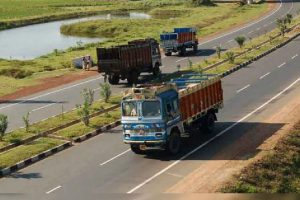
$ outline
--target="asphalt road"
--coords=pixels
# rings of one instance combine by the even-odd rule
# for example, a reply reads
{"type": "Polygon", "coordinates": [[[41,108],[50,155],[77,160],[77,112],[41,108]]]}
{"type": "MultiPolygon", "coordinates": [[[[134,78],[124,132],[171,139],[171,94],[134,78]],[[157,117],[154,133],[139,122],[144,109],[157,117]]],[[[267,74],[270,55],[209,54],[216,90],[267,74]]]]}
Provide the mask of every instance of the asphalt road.
{"type": "MultiPolygon", "coordinates": [[[[9,121],[9,131],[16,128],[23,126],[22,116],[24,116],[27,112],[31,112],[30,116],[30,120],[32,123],[38,121],[48,118],[54,115],[60,114],[63,106],[65,111],[71,110],[78,104],[82,103],[82,99],[80,92],[84,88],[90,88],[96,91],[95,97],[99,99],[99,83],[103,82],[103,77],[99,75],[83,80],[69,84],[19,99],[10,101],[10,102],[0,104],[0,113],[8,115],[9,121]]],[[[170,57],[163,57],[163,67],[161,68],[163,73],[170,73],[177,70],[177,65],[179,64],[183,67],[188,65],[188,57],[194,63],[198,62],[215,53],[214,49],[217,45],[221,45],[224,50],[231,47],[236,46],[236,42],[232,39],[239,35],[244,35],[248,38],[253,38],[265,33],[270,30],[276,27],[275,20],[289,13],[295,13],[300,9],[300,4],[291,1],[287,2],[281,2],[283,3],[278,2],[278,7],[268,15],[254,22],[249,23],[242,27],[221,34],[216,36],[212,39],[202,42],[199,46],[199,52],[196,54],[191,54],[186,57],[179,57],[175,55],[170,57]]],[[[123,91],[126,87],[125,83],[112,87],[114,94],[123,91]]]]}
{"type": "MultiPolygon", "coordinates": [[[[215,158],[214,155],[221,151],[230,152],[217,159],[226,160],[233,159],[238,148],[231,148],[248,144],[239,144],[239,139],[248,131],[258,126],[267,126],[271,128],[271,132],[262,136],[251,150],[255,150],[262,142],[283,126],[283,124],[266,124],[260,123],[265,116],[269,116],[277,112],[277,109],[283,106],[296,95],[300,94],[300,38],[295,38],[291,43],[244,68],[223,79],[224,98],[224,107],[218,115],[219,120],[216,126],[216,131],[210,135],[199,135],[185,141],[185,145],[180,155],[176,156],[169,156],[158,154],[147,156],[134,154],[128,150],[128,146],[122,143],[121,132],[119,127],[57,154],[0,180],[0,197],[11,197],[15,199],[25,199],[30,195],[34,195],[34,199],[88,199],[96,196],[101,198],[108,199],[107,194],[141,193],[145,194],[162,193],[175,184],[185,176],[203,164],[215,158]]],[[[145,196],[135,196],[135,199],[145,199],[145,196]]]]}

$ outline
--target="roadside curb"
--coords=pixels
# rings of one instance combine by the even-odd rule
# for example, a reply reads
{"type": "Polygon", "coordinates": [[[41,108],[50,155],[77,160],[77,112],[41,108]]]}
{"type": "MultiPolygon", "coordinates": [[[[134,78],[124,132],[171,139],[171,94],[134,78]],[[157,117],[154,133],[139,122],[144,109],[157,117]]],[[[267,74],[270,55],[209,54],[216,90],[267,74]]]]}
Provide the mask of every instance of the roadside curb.
{"type": "Polygon", "coordinates": [[[287,40],[282,43],[279,44],[270,49],[255,57],[234,67],[219,75],[222,77],[222,78],[229,75],[238,70],[242,68],[247,66],[253,62],[258,60],[263,57],[284,46],[296,38],[300,36],[300,33],[298,33],[291,37],[287,40]]]}
{"type": "Polygon", "coordinates": [[[47,157],[49,156],[57,153],[72,146],[72,143],[70,142],[66,142],[66,143],[45,151],[39,154],[25,160],[21,161],[14,165],[0,170],[0,177],[2,177],[10,174],[18,170],[26,167],[47,157]]]}
{"type": "Polygon", "coordinates": [[[82,136],[78,137],[73,140],[74,142],[79,143],[84,141],[90,138],[100,134],[101,133],[107,131],[120,125],[122,121],[118,120],[114,122],[104,126],[100,128],[95,130],[95,131],[90,132],[82,136]]]}
{"type": "MultiPolygon", "coordinates": [[[[35,135],[22,140],[17,143],[13,143],[8,145],[1,148],[0,149],[0,153],[3,152],[7,151],[15,147],[31,142],[41,137],[44,137],[49,135],[53,133],[58,131],[76,124],[80,122],[81,120],[82,119],[78,119],[71,121],[64,124],[51,129],[37,134],[35,135]]],[[[101,110],[91,114],[90,117],[91,118],[92,118],[105,113],[113,110],[119,108],[119,105],[116,105],[112,106],[103,110],[101,110]]],[[[61,114],[54,116],[55,117],[59,116],[61,114]]],[[[53,117],[48,118],[49,119],[53,117]]]]}

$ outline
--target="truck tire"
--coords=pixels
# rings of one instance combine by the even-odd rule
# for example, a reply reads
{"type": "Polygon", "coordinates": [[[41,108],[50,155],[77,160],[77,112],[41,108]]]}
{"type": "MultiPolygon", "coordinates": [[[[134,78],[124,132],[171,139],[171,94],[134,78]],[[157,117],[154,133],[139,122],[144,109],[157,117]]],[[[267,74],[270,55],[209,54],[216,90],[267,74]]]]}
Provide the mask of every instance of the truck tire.
{"type": "Polygon", "coordinates": [[[166,51],[165,56],[171,56],[172,54],[172,52],[167,52],[166,51]]]}
{"type": "Polygon", "coordinates": [[[133,144],[130,145],[132,151],[136,154],[144,154],[144,150],[143,152],[139,147],[139,145],[133,144]]]}
{"type": "Polygon", "coordinates": [[[203,124],[203,130],[207,133],[212,133],[214,129],[215,123],[215,114],[211,112],[209,112],[205,117],[203,124]]]}
{"type": "Polygon", "coordinates": [[[180,150],[181,145],[181,141],[180,134],[179,135],[178,131],[172,131],[171,135],[170,136],[169,140],[166,145],[166,152],[169,154],[173,155],[177,154],[180,150]]]}
{"type": "Polygon", "coordinates": [[[198,44],[194,44],[193,46],[193,50],[195,54],[198,50],[198,44]]]}
{"type": "Polygon", "coordinates": [[[184,56],[186,53],[186,47],[184,46],[180,49],[179,54],[180,56],[184,56]]]}
{"type": "Polygon", "coordinates": [[[129,85],[137,84],[138,80],[138,76],[139,76],[138,72],[136,70],[132,70],[134,71],[131,71],[127,78],[127,81],[129,85]]]}
{"type": "Polygon", "coordinates": [[[160,73],[160,71],[159,64],[156,64],[154,68],[153,69],[153,74],[156,78],[160,73]]]}
{"type": "Polygon", "coordinates": [[[120,75],[115,74],[113,75],[109,75],[108,80],[110,84],[114,85],[118,84],[120,79],[119,76],[120,75]]]}

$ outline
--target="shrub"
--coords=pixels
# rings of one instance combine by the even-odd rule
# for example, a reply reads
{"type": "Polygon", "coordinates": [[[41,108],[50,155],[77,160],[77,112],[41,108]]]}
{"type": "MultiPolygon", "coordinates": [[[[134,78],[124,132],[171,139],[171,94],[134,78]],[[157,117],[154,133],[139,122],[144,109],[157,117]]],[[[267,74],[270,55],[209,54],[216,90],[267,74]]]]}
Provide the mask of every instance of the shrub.
{"type": "Polygon", "coordinates": [[[107,83],[102,83],[104,84],[100,84],[101,89],[100,94],[103,99],[104,97],[104,101],[107,103],[111,95],[111,89],[109,84],[107,83]]]}
{"type": "Polygon", "coordinates": [[[85,99],[83,104],[82,106],[78,106],[77,104],[77,110],[78,108],[77,112],[80,118],[84,124],[85,126],[89,126],[90,118],[90,110],[89,112],[90,105],[89,105],[87,100],[85,99]]]}
{"type": "Polygon", "coordinates": [[[81,93],[84,99],[84,103],[85,101],[89,104],[87,105],[92,105],[92,104],[94,101],[94,90],[93,90],[89,88],[84,88],[82,92],[81,93]]]}
{"type": "Polygon", "coordinates": [[[2,75],[15,78],[18,79],[22,79],[26,77],[31,76],[33,73],[33,71],[20,69],[18,68],[12,68],[8,69],[3,69],[0,71],[0,75],[2,75]]]}
{"type": "Polygon", "coordinates": [[[246,38],[243,36],[238,36],[234,38],[236,39],[235,40],[238,44],[241,49],[244,45],[246,38]]]}
{"type": "Polygon", "coordinates": [[[5,133],[8,126],[8,119],[6,115],[0,114],[0,139],[1,141],[5,133]]]}
{"type": "Polygon", "coordinates": [[[46,65],[44,66],[43,67],[44,71],[52,71],[56,69],[50,66],[46,65]]]}
{"type": "Polygon", "coordinates": [[[30,112],[26,112],[28,113],[26,115],[22,117],[25,127],[26,132],[30,131],[29,130],[30,124],[29,115],[30,117],[30,112]]]}
{"type": "Polygon", "coordinates": [[[220,46],[217,46],[216,48],[216,52],[219,60],[221,57],[221,50],[222,50],[220,46]]]}
{"type": "Polygon", "coordinates": [[[227,52],[225,53],[227,54],[225,54],[229,62],[229,63],[233,64],[235,59],[234,54],[233,52],[229,51],[227,52]]]}

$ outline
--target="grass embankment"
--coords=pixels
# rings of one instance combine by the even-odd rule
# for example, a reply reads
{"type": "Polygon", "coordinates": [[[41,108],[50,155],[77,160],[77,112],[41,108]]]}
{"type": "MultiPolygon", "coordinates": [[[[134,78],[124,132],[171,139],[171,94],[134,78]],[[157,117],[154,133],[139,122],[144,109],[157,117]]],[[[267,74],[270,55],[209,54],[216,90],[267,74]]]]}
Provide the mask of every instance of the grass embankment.
{"type": "MultiPolygon", "coordinates": [[[[230,26],[245,22],[245,18],[250,19],[255,18],[267,10],[267,4],[262,4],[240,7],[236,4],[221,4],[217,6],[201,7],[194,8],[186,5],[186,1],[175,0],[171,1],[164,0],[162,1],[148,0],[146,1],[126,1],[122,4],[118,4],[119,8],[114,8],[115,10],[124,11],[129,9],[134,10],[145,9],[149,9],[149,14],[152,14],[155,18],[147,20],[116,20],[108,21],[104,20],[87,22],[83,24],[75,24],[71,26],[65,26],[62,28],[63,32],[75,34],[93,36],[104,35],[112,38],[105,42],[73,47],[67,50],[54,52],[36,59],[30,61],[0,60],[0,96],[10,94],[25,86],[30,86],[39,84],[43,78],[74,73],[79,70],[72,69],[71,60],[76,57],[89,54],[96,60],[96,46],[110,46],[118,44],[125,43],[130,40],[148,37],[153,37],[158,38],[160,33],[164,31],[170,31],[173,27],[180,26],[194,26],[200,28],[199,35],[202,36],[221,31],[230,27],[230,26]]],[[[63,5],[70,8],[70,0],[63,5]]],[[[58,1],[54,1],[52,6],[56,6],[58,1]]],[[[83,8],[87,7],[81,0],[83,8]]],[[[4,7],[9,5],[3,3],[4,7]]],[[[45,0],[41,2],[48,2],[45,0]]]]}
{"type": "MultiPolygon", "coordinates": [[[[77,120],[79,117],[77,113],[77,110],[72,110],[72,111],[64,113],[63,115],[59,115],[55,117],[50,118],[46,120],[42,121],[36,123],[31,125],[28,132],[23,128],[15,130],[9,133],[5,134],[5,135],[0,143],[0,148],[12,143],[18,143],[22,140],[28,138],[32,136],[46,131],[65,124],[74,120],[77,120]]],[[[98,101],[94,102],[90,109],[90,114],[94,113],[103,109],[105,109],[111,107],[111,106],[119,104],[120,100],[120,97],[116,96],[117,97],[112,97],[108,103],[106,103],[103,101],[98,101]]],[[[104,121],[103,123],[99,123],[98,126],[101,124],[104,124],[104,121]]]]}
{"type": "Polygon", "coordinates": [[[64,143],[63,141],[58,140],[50,138],[40,138],[28,144],[17,147],[7,152],[1,153],[0,156],[0,170],[13,165],[21,161],[29,158],[49,149],[53,148],[64,143]]]}
{"type": "Polygon", "coordinates": [[[170,1],[166,0],[146,0],[142,1],[120,0],[100,0],[94,1],[72,0],[26,0],[22,1],[18,0],[1,0],[0,5],[0,30],[22,26],[30,24],[41,23],[57,20],[80,17],[84,16],[91,15],[99,14],[107,12],[112,13],[117,13],[126,12],[132,10],[146,10],[150,9],[154,7],[160,7],[168,5],[176,5],[185,2],[185,0],[174,0],[170,1]]]}
{"type": "Polygon", "coordinates": [[[233,193],[289,193],[300,192],[300,121],[296,127],[284,138],[278,143],[275,149],[258,161],[246,167],[240,174],[236,176],[232,182],[224,187],[220,192],[233,193]]]}
{"type": "Polygon", "coordinates": [[[198,36],[205,36],[223,30],[240,23],[245,23],[245,19],[252,19],[258,16],[267,9],[267,4],[257,4],[242,6],[235,4],[218,4],[215,6],[210,6],[192,7],[184,4],[182,5],[172,6],[152,9],[149,13],[154,17],[151,19],[137,19],[128,20],[124,19],[106,20],[97,20],[81,23],[77,23],[69,25],[65,25],[61,27],[61,32],[67,35],[73,35],[91,37],[105,37],[113,39],[113,41],[108,42],[109,45],[113,44],[124,43],[131,40],[141,38],[152,37],[158,39],[160,34],[165,31],[171,31],[175,27],[196,27],[199,31],[198,36]]]}
{"type": "Polygon", "coordinates": [[[120,117],[121,113],[120,114],[120,109],[116,109],[116,110],[98,116],[90,119],[90,123],[89,126],[85,126],[83,123],[79,123],[70,127],[64,129],[55,133],[56,135],[61,136],[67,139],[74,139],[80,136],[84,135],[97,129],[103,126],[111,123],[121,118],[120,117]]]}

